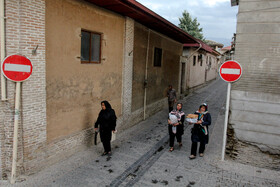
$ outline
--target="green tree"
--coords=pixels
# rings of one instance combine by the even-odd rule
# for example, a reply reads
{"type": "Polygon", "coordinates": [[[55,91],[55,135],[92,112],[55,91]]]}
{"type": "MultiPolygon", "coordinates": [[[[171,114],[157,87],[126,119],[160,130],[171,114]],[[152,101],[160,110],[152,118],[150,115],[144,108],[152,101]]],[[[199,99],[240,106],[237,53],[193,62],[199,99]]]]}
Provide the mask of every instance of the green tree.
{"type": "Polygon", "coordinates": [[[200,23],[198,23],[197,18],[192,19],[191,15],[185,10],[184,11],[182,14],[183,17],[179,18],[180,24],[179,22],[179,27],[183,30],[190,34],[192,36],[201,40],[205,40],[202,32],[203,30],[204,29],[200,28],[199,29],[200,23]]]}

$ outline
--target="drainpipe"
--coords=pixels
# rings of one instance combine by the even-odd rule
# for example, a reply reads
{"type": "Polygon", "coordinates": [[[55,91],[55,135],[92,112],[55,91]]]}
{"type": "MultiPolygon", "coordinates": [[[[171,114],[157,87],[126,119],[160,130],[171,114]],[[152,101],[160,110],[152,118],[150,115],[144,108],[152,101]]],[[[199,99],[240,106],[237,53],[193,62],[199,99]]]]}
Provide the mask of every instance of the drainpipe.
{"type": "Polygon", "coordinates": [[[189,86],[190,76],[190,71],[189,73],[190,69],[190,62],[189,61],[192,56],[198,51],[201,49],[202,45],[198,40],[199,45],[200,45],[198,49],[194,51],[191,55],[187,56],[187,62],[189,62],[187,68],[188,66],[188,73],[187,71],[188,75],[188,84],[189,86]]]}
{"type": "MultiPolygon", "coordinates": [[[[5,7],[5,0],[0,0],[0,23],[1,31],[0,29],[1,34],[0,38],[1,42],[1,65],[2,67],[2,63],[6,55],[5,52],[5,19],[4,15],[5,7]]],[[[6,91],[6,80],[1,70],[1,100],[3,101],[7,100],[6,91]]]]}
{"type": "Polygon", "coordinates": [[[144,112],[143,117],[145,121],[146,118],[146,111],[147,95],[147,89],[148,79],[147,81],[148,75],[148,58],[149,50],[150,34],[150,28],[148,31],[148,40],[147,44],[146,59],[145,75],[144,86],[144,110],[143,114],[144,112]]]}
{"type": "Polygon", "coordinates": [[[187,57],[188,59],[189,60],[194,54],[195,53],[201,49],[202,45],[199,41],[200,47],[196,50],[191,54],[191,55],[187,57]]]}

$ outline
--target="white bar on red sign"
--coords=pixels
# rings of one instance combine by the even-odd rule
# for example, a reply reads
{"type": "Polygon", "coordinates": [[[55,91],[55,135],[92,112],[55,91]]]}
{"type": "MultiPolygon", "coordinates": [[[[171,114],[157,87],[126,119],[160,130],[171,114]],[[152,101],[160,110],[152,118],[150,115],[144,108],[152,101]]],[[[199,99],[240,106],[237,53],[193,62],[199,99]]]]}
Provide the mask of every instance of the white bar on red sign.
{"type": "Polygon", "coordinates": [[[29,65],[11,64],[5,64],[4,67],[5,65],[4,70],[7,71],[22,72],[30,72],[31,70],[31,66],[29,65]]]}
{"type": "Polygon", "coordinates": [[[225,68],[222,68],[221,71],[222,74],[235,74],[239,75],[240,73],[240,69],[225,68]]]}

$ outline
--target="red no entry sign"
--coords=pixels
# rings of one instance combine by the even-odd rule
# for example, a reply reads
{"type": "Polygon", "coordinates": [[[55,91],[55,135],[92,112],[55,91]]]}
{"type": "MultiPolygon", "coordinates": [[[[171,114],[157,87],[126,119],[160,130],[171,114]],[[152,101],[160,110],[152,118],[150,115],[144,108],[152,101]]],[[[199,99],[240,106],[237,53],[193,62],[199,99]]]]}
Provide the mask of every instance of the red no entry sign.
{"type": "Polygon", "coordinates": [[[23,56],[19,55],[12,55],[5,58],[2,64],[1,69],[5,77],[10,80],[17,82],[21,82],[29,78],[32,73],[33,67],[31,61],[27,58],[23,56]]]}
{"type": "Polygon", "coordinates": [[[227,132],[228,119],[230,100],[231,86],[231,82],[237,81],[241,76],[242,72],[242,68],[240,64],[238,62],[234,61],[225,61],[221,66],[219,70],[220,77],[225,81],[228,82],[227,94],[226,105],[224,130],[223,140],[222,157],[222,161],[224,161],[225,152],[227,132]]]}
{"type": "Polygon", "coordinates": [[[220,75],[223,80],[227,82],[233,82],[238,80],[241,76],[242,72],[242,68],[240,64],[238,62],[234,61],[225,61],[221,66],[219,70],[220,75]]]}

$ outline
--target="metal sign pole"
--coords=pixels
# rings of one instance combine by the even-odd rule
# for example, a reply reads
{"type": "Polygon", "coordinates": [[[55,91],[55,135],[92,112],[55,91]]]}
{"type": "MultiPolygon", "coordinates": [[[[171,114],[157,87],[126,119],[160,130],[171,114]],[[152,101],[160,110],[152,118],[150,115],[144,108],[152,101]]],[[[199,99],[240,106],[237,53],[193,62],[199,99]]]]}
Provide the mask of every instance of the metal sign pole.
{"type": "Polygon", "coordinates": [[[20,96],[21,86],[21,82],[16,82],[16,90],[15,107],[14,125],[13,148],[12,166],[11,178],[10,180],[11,184],[14,184],[16,179],[16,173],[17,157],[18,139],[18,126],[19,114],[20,96]]]}
{"type": "Polygon", "coordinates": [[[225,119],[224,128],[223,141],[222,156],[222,161],[224,161],[225,153],[226,144],[227,134],[227,126],[228,122],[229,110],[230,94],[231,88],[231,84],[230,82],[228,83],[227,94],[226,104],[225,119]]]}
{"type": "Polygon", "coordinates": [[[33,68],[31,61],[26,57],[21,55],[10,55],[4,59],[2,66],[1,64],[1,69],[5,77],[10,80],[16,82],[16,90],[15,105],[14,126],[13,148],[12,163],[12,168],[10,181],[12,185],[13,183],[14,185],[16,178],[17,154],[18,142],[18,128],[19,114],[20,98],[21,86],[21,82],[26,80],[31,76],[33,68]]]}

